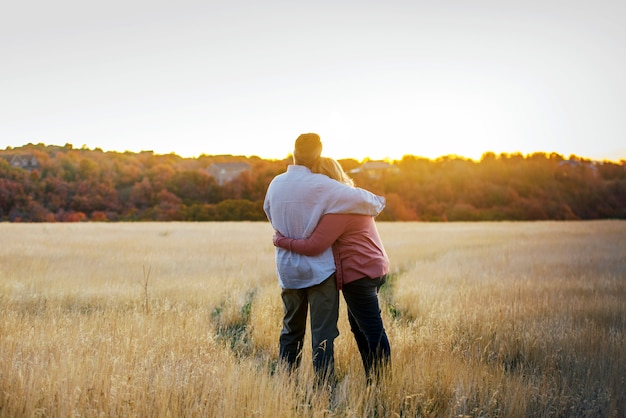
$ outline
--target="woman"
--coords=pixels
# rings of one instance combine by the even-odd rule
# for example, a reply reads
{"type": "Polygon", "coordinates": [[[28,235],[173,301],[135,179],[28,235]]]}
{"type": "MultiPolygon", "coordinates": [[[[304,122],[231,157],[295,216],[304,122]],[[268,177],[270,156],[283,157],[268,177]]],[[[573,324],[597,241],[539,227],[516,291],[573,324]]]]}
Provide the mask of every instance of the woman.
{"type": "MultiPolygon", "coordinates": [[[[389,267],[389,261],[372,216],[345,214],[326,214],[321,219],[312,235],[306,239],[293,239],[283,236],[277,231],[274,236],[274,245],[303,255],[312,256],[316,255],[332,245],[336,268],[337,287],[342,290],[348,311],[348,319],[360,353],[368,382],[379,376],[382,370],[390,364],[390,344],[384,328],[378,298],[378,291],[385,282],[389,267]]],[[[323,174],[353,187],[353,182],[334,159],[321,157],[317,164],[312,167],[313,172],[323,174]]]]}

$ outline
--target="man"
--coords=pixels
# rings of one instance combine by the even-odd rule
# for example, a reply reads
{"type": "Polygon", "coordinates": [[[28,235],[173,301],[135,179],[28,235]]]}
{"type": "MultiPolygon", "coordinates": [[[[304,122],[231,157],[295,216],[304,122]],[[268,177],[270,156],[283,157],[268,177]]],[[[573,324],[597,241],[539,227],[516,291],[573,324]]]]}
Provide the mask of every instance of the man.
{"type": "MultiPolygon", "coordinates": [[[[334,340],[339,334],[337,326],[339,310],[339,296],[335,282],[335,265],[331,247],[316,256],[303,256],[278,247],[276,254],[277,271],[284,311],[283,322],[279,343],[279,358],[292,369],[297,368],[300,364],[307,317],[307,309],[310,309],[313,364],[317,379],[323,380],[334,376],[334,340]]],[[[360,188],[353,188],[321,174],[312,173],[311,168],[321,156],[322,146],[319,135],[307,132],[296,139],[293,157],[294,165],[289,165],[286,172],[275,177],[269,185],[264,204],[264,210],[274,229],[284,236],[292,238],[305,238],[310,236],[323,215],[329,213],[352,213],[376,216],[384,209],[385,199],[360,188]]]]}

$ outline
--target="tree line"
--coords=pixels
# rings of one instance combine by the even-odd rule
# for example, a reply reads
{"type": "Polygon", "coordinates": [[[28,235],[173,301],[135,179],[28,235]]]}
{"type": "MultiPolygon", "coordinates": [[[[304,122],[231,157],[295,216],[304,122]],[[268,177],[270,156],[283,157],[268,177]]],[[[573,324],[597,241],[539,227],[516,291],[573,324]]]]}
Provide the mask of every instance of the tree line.
{"type": "MultiPolygon", "coordinates": [[[[99,149],[74,148],[71,144],[57,146],[30,144],[0,151],[0,221],[16,222],[144,221],[267,221],[262,208],[266,189],[273,178],[284,171],[292,161],[289,155],[284,160],[267,160],[256,157],[202,155],[196,158],[184,158],[174,154],[159,155],[152,152],[104,152],[99,149]],[[251,168],[226,182],[219,182],[208,169],[212,164],[244,161],[251,168]],[[10,164],[15,155],[30,155],[36,159],[36,167],[27,169],[10,164]]],[[[366,161],[347,159],[339,161],[358,186],[387,197],[387,206],[377,219],[383,221],[465,221],[626,219],[626,162],[596,162],[576,156],[565,158],[559,154],[538,152],[530,155],[485,153],[479,161],[453,156],[442,157],[435,160],[409,155],[372,170],[366,169],[366,161]]]]}

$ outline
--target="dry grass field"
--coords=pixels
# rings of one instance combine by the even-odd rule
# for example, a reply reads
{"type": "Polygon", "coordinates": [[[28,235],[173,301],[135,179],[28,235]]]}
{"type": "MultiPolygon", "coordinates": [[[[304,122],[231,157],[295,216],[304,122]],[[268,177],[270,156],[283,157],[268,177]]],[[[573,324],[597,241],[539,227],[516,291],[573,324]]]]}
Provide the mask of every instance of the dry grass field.
{"type": "Polygon", "coordinates": [[[338,385],[332,393],[313,388],[309,346],[301,369],[292,376],[275,366],[282,311],[275,274],[272,232],[268,223],[142,223],[0,224],[0,416],[5,417],[375,417],[625,417],[626,404],[626,221],[486,223],[378,223],[392,266],[391,278],[381,291],[382,311],[392,346],[392,372],[377,385],[367,386],[347,322],[343,300],[339,337],[336,343],[338,385]]]}

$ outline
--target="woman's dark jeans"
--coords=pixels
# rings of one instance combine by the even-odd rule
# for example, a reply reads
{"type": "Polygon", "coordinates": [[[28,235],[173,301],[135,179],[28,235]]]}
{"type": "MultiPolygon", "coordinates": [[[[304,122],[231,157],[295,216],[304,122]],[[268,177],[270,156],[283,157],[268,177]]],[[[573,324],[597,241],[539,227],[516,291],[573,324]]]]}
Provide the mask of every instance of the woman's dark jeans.
{"type": "Polygon", "coordinates": [[[378,292],[380,288],[386,281],[386,275],[375,279],[365,278],[343,285],[342,292],[348,308],[348,319],[360,353],[368,382],[374,377],[378,377],[382,371],[390,365],[391,350],[388,338],[384,328],[378,298],[378,292]]]}

